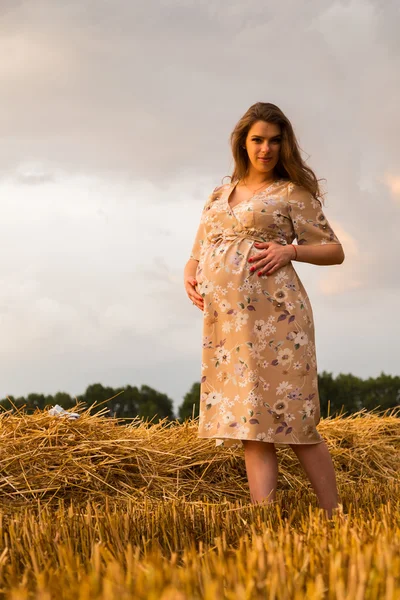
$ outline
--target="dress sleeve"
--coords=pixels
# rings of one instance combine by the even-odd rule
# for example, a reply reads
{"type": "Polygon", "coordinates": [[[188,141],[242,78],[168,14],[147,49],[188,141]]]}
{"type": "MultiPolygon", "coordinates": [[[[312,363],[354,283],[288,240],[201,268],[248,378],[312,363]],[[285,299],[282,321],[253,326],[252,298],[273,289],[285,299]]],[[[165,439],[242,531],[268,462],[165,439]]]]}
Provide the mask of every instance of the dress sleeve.
{"type": "Polygon", "coordinates": [[[290,184],[288,194],[289,214],[292,221],[295,237],[299,245],[303,245],[342,244],[339,240],[325,216],[320,202],[314,198],[310,192],[300,185],[290,184]]]}
{"type": "Polygon", "coordinates": [[[217,187],[208,197],[203,208],[201,216],[200,221],[192,248],[190,258],[199,261],[200,259],[201,251],[206,239],[206,233],[205,224],[208,210],[211,203],[214,197],[215,192],[221,188],[217,187]]]}

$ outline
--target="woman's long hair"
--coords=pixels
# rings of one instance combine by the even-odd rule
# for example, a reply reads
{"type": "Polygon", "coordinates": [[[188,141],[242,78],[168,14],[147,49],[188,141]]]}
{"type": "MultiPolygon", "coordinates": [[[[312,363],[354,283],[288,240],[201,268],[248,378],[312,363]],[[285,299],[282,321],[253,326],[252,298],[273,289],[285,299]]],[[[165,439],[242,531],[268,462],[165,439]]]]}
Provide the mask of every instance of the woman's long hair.
{"type": "Polygon", "coordinates": [[[230,137],[232,152],[235,164],[234,169],[230,178],[231,183],[243,178],[247,174],[249,163],[248,153],[244,147],[248,132],[255,122],[260,120],[279,125],[281,129],[281,142],[279,160],[274,170],[279,178],[287,179],[309,191],[318,202],[324,199],[320,189],[319,182],[311,168],[306,165],[301,156],[299,146],[290,121],[276,105],[269,103],[257,102],[249,108],[236,125],[230,137]]]}

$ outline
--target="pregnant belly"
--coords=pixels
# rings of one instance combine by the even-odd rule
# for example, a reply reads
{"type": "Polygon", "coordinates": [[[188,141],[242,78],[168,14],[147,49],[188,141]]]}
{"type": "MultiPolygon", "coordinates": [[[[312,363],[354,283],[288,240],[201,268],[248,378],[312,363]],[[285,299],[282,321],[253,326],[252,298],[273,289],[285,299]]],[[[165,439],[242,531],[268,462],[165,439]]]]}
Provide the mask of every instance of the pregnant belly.
{"type": "Polygon", "coordinates": [[[283,289],[285,298],[293,303],[299,303],[299,295],[306,303],[308,299],[306,291],[291,261],[277,270],[272,275],[257,276],[258,269],[252,272],[250,270],[254,263],[248,262],[249,257],[256,257],[265,250],[254,248],[255,240],[243,238],[232,241],[223,242],[216,246],[208,246],[203,252],[196,271],[197,291],[210,302],[215,298],[238,298],[252,293],[263,294],[267,297],[277,295],[277,291],[283,289]]]}
{"type": "Polygon", "coordinates": [[[257,255],[260,251],[254,248],[254,240],[242,238],[231,241],[224,241],[217,245],[209,246],[204,250],[198,265],[196,276],[199,283],[202,282],[212,281],[216,283],[220,280],[224,281],[238,277],[244,278],[250,275],[252,275],[249,270],[252,264],[248,262],[249,257],[257,255]]]}

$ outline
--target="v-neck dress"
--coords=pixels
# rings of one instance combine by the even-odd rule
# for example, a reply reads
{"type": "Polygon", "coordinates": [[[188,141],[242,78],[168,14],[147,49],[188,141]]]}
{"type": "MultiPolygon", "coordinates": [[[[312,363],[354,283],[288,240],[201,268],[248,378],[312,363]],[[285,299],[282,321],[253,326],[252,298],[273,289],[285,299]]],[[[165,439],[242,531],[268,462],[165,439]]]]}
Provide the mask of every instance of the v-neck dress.
{"type": "Polygon", "coordinates": [[[280,444],[314,444],[324,441],[317,429],[320,418],[320,409],[313,313],[307,293],[291,261],[270,275],[257,276],[258,269],[250,273],[252,263],[247,260],[265,250],[255,248],[253,243],[273,241],[283,245],[290,244],[296,239],[299,245],[341,244],[327,220],[319,202],[304,188],[288,180],[280,179],[264,190],[230,208],[229,198],[237,182],[217,187],[205,203],[190,257],[199,261],[196,273],[197,290],[204,298],[200,404],[198,437],[216,439],[216,446],[232,447],[242,440],[255,440],[280,444]]]}

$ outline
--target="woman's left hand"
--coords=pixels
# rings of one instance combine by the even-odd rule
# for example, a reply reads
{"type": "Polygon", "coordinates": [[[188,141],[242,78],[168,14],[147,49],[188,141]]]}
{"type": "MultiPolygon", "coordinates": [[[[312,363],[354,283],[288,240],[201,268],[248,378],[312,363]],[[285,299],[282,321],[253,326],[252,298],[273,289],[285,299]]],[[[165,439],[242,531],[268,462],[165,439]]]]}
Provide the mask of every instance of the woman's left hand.
{"type": "Polygon", "coordinates": [[[259,275],[268,275],[272,274],[280,268],[289,263],[295,257],[295,251],[292,245],[283,245],[276,242],[255,242],[254,247],[259,250],[263,250],[262,252],[248,259],[249,263],[253,266],[249,269],[253,272],[257,270],[259,275]]]}

